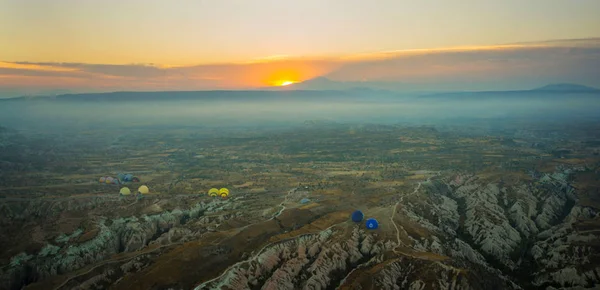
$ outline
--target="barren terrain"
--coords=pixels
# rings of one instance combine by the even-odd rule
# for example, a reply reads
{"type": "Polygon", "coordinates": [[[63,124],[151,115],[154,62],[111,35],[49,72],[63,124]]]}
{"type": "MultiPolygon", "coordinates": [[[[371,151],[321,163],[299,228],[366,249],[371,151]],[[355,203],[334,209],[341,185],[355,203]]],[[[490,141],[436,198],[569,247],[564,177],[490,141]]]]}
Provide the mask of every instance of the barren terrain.
{"type": "Polygon", "coordinates": [[[0,133],[0,219],[2,230],[0,240],[0,289],[546,289],[550,287],[565,289],[595,288],[600,282],[600,156],[600,126],[592,122],[572,125],[540,124],[481,124],[477,130],[458,126],[362,125],[309,122],[302,126],[275,130],[187,128],[164,130],[136,127],[120,130],[94,128],[60,134],[50,133],[30,135],[4,128],[0,133]],[[119,195],[120,185],[99,184],[98,177],[129,173],[139,176],[140,184],[126,184],[135,192],[142,183],[151,189],[142,199],[119,195]],[[357,209],[379,222],[379,229],[371,230],[350,220],[350,214],[357,209]],[[228,187],[231,193],[228,199],[208,197],[207,192],[211,187],[228,187]]]}

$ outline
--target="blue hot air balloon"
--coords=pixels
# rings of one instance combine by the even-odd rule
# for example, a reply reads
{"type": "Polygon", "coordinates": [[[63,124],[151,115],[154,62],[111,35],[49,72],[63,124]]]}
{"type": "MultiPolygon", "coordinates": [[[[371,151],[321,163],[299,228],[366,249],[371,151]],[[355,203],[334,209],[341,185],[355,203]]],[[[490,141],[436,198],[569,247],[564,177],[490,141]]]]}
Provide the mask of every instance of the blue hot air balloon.
{"type": "Polygon", "coordinates": [[[124,182],[129,182],[133,181],[133,175],[131,174],[126,174],[123,179],[124,182]]]}
{"type": "Polygon", "coordinates": [[[377,220],[373,218],[370,218],[366,220],[366,225],[367,229],[376,229],[378,228],[378,224],[377,220]]]}
{"type": "Polygon", "coordinates": [[[357,222],[357,223],[362,221],[364,217],[364,214],[359,210],[352,212],[351,218],[353,222],[357,222]]]}

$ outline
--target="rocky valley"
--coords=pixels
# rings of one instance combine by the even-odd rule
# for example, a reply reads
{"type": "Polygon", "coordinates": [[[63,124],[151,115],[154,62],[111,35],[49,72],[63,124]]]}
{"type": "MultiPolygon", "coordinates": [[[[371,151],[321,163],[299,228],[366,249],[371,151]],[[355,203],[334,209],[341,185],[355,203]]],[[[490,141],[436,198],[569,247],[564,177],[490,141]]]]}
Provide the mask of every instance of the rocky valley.
{"type": "MultiPolygon", "coordinates": [[[[308,123],[298,128],[283,130],[216,133],[189,129],[162,134],[135,132],[136,142],[117,136],[106,142],[107,132],[94,132],[62,143],[43,135],[51,149],[40,154],[31,137],[7,130],[2,131],[4,154],[14,157],[3,161],[0,213],[2,226],[0,288],[8,289],[595,289],[600,283],[600,158],[594,154],[597,144],[588,141],[599,136],[580,135],[574,130],[564,134],[571,139],[532,136],[533,132],[506,128],[481,135],[445,128],[386,125],[351,125],[331,123],[308,123]],[[135,190],[135,184],[99,184],[97,178],[119,172],[134,172],[151,191],[145,195],[119,195],[119,187],[128,186],[135,190]],[[373,230],[349,218],[355,209],[378,221],[379,227],[373,230]],[[207,193],[211,187],[229,187],[229,198],[211,197],[207,193]],[[556,157],[556,148],[569,148],[556,157]],[[544,143],[543,147],[532,145],[534,139],[544,143]]],[[[542,125],[535,134],[545,131],[542,125]]]]}

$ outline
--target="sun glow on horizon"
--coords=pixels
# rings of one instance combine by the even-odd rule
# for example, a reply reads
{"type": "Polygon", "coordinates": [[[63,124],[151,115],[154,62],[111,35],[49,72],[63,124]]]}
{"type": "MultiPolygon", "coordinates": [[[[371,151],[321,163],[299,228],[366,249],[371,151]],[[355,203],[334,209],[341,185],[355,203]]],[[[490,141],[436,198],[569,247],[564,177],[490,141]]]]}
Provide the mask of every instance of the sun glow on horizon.
{"type": "Polygon", "coordinates": [[[282,81],[280,84],[280,86],[286,86],[290,85],[294,83],[293,81],[282,81]]]}

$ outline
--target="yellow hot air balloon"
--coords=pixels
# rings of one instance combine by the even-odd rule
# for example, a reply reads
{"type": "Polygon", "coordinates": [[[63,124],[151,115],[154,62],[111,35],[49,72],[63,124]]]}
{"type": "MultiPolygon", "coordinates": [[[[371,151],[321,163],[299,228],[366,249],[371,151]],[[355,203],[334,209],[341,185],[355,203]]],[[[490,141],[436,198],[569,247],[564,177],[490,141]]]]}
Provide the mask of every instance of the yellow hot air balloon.
{"type": "Polygon", "coordinates": [[[120,194],[123,195],[130,195],[131,193],[130,189],[128,187],[124,187],[120,189],[120,194]]]}
{"type": "Polygon", "coordinates": [[[138,192],[142,194],[148,194],[149,192],[149,188],[147,186],[143,185],[138,188],[138,192]]]}
{"type": "Polygon", "coordinates": [[[229,190],[226,188],[221,188],[219,191],[219,195],[224,198],[226,198],[229,194],[229,190]]]}
{"type": "Polygon", "coordinates": [[[208,192],[208,195],[212,197],[214,197],[218,195],[219,193],[219,189],[215,188],[211,188],[208,192]]]}

